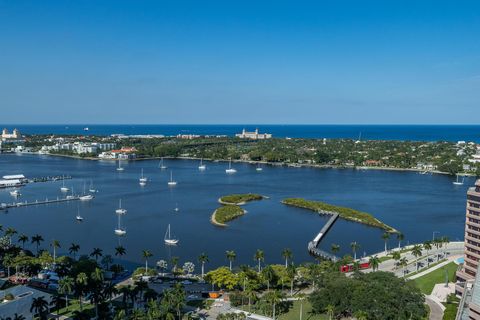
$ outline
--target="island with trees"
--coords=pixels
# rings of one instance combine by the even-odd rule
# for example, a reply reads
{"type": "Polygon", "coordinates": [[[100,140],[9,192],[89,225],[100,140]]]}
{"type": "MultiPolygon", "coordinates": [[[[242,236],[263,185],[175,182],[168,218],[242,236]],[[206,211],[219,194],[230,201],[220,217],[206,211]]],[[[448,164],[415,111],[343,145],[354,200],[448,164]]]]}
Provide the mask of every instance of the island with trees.
{"type": "Polygon", "coordinates": [[[264,196],[257,194],[247,193],[249,194],[234,194],[223,196],[219,199],[219,203],[227,205],[243,205],[251,201],[260,200],[264,199],[264,196]]]}
{"type": "Polygon", "coordinates": [[[392,227],[380,221],[368,213],[345,207],[337,206],[318,201],[307,200],[302,198],[287,198],[282,201],[283,204],[295,207],[302,208],[310,210],[317,212],[321,214],[329,214],[338,213],[340,217],[346,220],[357,222],[366,225],[383,229],[390,233],[398,233],[398,231],[392,227]]]}
{"type": "Polygon", "coordinates": [[[215,210],[211,217],[211,221],[213,225],[224,227],[228,226],[226,223],[235,219],[245,214],[245,210],[240,207],[241,206],[235,205],[225,205],[220,207],[215,210]]]}

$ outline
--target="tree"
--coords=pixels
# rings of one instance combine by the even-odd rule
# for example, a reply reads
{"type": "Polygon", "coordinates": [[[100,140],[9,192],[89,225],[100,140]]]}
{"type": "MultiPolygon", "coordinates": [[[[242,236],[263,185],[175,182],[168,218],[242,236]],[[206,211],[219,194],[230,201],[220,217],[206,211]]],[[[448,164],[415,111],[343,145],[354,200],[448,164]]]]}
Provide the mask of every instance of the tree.
{"type": "Polygon", "coordinates": [[[73,259],[76,260],[76,255],[80,249],[80,246],[78,244],[72,243],[71,244],[69,248],[69,253],[73,255],[73,259]]]}
{"type": "Polygon", "coordinates": [[[172,266],[172,270],[175,274],[177,271],[179,260],[179,258],[174,256],[174,257],[171,258],[171,262],[173,267],[172,266]]]}
{"type": "Polygon", "coordinates": [[[291,260],[293,256],[292,250],[288,248],[284,248],[282,251],[282,256],[285,260],[285,268],[287,268],[289,260],[291,260]]]}
{"type": "Polygon", "coordinates": [[[30,241],[29,240],[29,237],[26,235],[23,234],[19,236],[18,241],[19,242],[23,243],[22,244],[22,249],[24,249],[25,243],[26,242],[30,241]]]}
{"type": "MultiPolygon", "coordinates": [[[[60,309],[61,308],[63,304],[63,300],[61,298],[58,294],[54,294],[52,297],[51,302],[50,300],[49,306],[54,307],[52,308],[56,309],[57,313],[58,314],[60,309]]],[[[57,318],[59,318],[59,317],[57,314],[57,318]]]]}
{"type": "Polygon", "coordinates": [[[293,287],[295,279],[297,272],[295,265],[293,263],[289,265],[288,264],[287,270],[287,274],[290,280],[290,295],[293,296],[293,287]]]}
{"type": "Polygon", "coordinates": [[[48,310],[48,303],[45,299],[44,296],[39,296],[41,297],[33,298],[32,303],[30,308],[30,312],[32,312],[40,317],[41,320],[46,319],[46,314],[48,310]]]}
{"type": "Polygon", "coordinates": [[[94,257],[96,262],[98,263],[98,258],[103,255],[103,250],[99,248],[94,248],[92,252],[91,251],[90,256],[94,257]]]}
{"type": "Polygon", "coordinates": [[[119,246],[115,247],[115,256],[117,256],[121,257],[126,254],[126,249],[122,246],[119,246]]]}
{"type": "Polygon", "coordinates": [[[191,262],[185,262],[182,269],[183,269],[186,274],[187,272],[187,275],[191,275],[194,271],[195,269],[195,265],[191,262]]]}
{"type": "Polygon", "coordinates": [[[385,254],[387,254],[387,245],[388,241],[390,238],[390,234],[387,232],[386,232],[382,234],[382,239],[384,240],[385,250],[385,254]]]}
{"type": "Polygon", "coordinates": [[[354,255],[354,260],[356,260],[356,254],[357,250],[361,247],[360,246],[357,242],[352,242],[350,245],[354,255]]]}
{"type": "Polygon", "coordinates": [[[370,257],[369,262],[371,266],[373,271],[378,270],[379,264],[380,264],[380,260],[377,255],[370,257]]]}
{"type": "Polygon", "coordinates": [[[11,245],[12,241],[12,236],[18,233],[14,228],[8,227],[10,228],[7,228],[5,232],[5,237],[6,235],[9,239],[9,242],[11,245]]]}
{"type": "Polygon", "coordinates": [[[53,251],[53,259],[55,265],[56,262],[56,249],[59,248],[60,248],[60,242],[57,240],[52,240],[51,247],[52,245],[53,251]]]}
{"type": "Polygon", "coordinates": [[[83,272],[82,272],[78,274],[76,278],[76,289],[77,295],[79,296],[80,310],[83,311],[82,296],[88,284],[88,276],[83,272]]]}
{"type": "Polygon", "coordinates": [[[202,280],[204,277],[204,269],[205,263],[207,263],[209,262],[209,258],[207,254],[205,253],[201,253],[198,258],[198,260],[201,264],[201,274],[202,280]]]}
{"type": "Polygon", "coordinates": [[[427,266],[429,267],[430,260],[429,257],[429,252],[432,248],[431,241],[428,241],[428,240],[423,243],[423,247],[426,251],[427,253],[427,266]]]}
{"type": "Polygon", "coordinates": [[[161,273],[164,273],[168,267],[168,265],[167,261],[163,260],[161,260],[157,261],[157,264],[156,264],[158,268],[163,272],[161,273]]]}
{"type": "Polygon", "coordinates": [[[142,255],[145,261],[145,274],[148,274],[148,258],[152,257],[154,255],[148,250],[143,250],[142,253],[142,255]]]}
{"type": "Polygon", "coordinates": [[[404,257],[400,259],[398,263],[400,267],[404,268],[403,269],[403,274],[405,277],[405,269],[408,264],[408,260],[404,257]]]}
{"type": "Polygon", "coordinates": [[[228,267],[221,267],[206,273],[205,279],[214,285],[216,285],[221,288],[225,288],[226,289],[231,290],[238,285],[238,277],[230,271],[228,267]]]}
{"type": "Polygon", "coordinates": [[[102,258],[101,263],[104,268],[104,269],[109,270],[110,265],[113,263],[113,259],[111,255],[107,254],[102,258]]]}
{"type": "Polygon", "coordinates": [[[262,271],[261,270],[261,262],[264,261],[264,252],[262,250],[258,249],[255,254],[254,256],[254,260],[258,262],[258,272],[262,271]]]}
{"type": "Polygon", "coordinates": [[[232,269],[232,263],[235,259],[236,257],[236,253],[232,250],[228,250],[230,251],[226,251],[226,257],[229,262],[229,267],[231,271],[232,269]]]}
{"type": "Polygon", "coordinates": [[[272,304],[272,316],[273,320],[277,319],[276,318],[276,305],[282,301],[283,297],[282,293],[280,291],[276,290],[270,292],[265,295],[265,299],[271,304],[272,304]]]}
{"type": "Polygon", "coordinates": [[[37,235],[32,236],[31,241],[32,244],[36,244],[36,247],[37,257],[39,253],[39,249],[40,243],[44,241],[43,237],[41,235],[35,234],[37,235]]]}
{"type": "Polygon", "coordinates": [[[416,264],[416,269],[418,272],[418,259],[422,254],[422,247],[419,245],[414,245],[411,251],[412,255],[415,256],[416,260],[415,262],[416,264]]]}
{"type": "Polygon", "coordinates": [[[400,233],[397,233],[398,247],[399,251],[401,248],[401,243],[404,239],[404,234],[399,232],[400,233]]]}
{"type": "Polygon", "coordinates": [[[261,274],[263,278],[267,283],[267,290],[270,290],[270,283],[273,282],[276,277],[276,275],[271,265],[267,265],[261,272],[261,274]]]}
{"type": "Polygon", "coordinates": [[[340,251],[340,245],[336,244],[332,244],[331,247],[331,251],[334,255],[340,251]]]}
{"type": "Polygon", "coordinates": [[[392,253],[392,258],[395,260],[396,264],[397,265],[398,265],[398,261],[402,258],[401,257],[400,251],[396,251],[392,253]]]}
{"type": "Polygon", "coordinates": [[[66,307],[68,311],[68,295],[72,293],[73,288],[74,284],[74,280],[72,277],[68,277],[68,276],[59,280],[58,292],[59,294],[63,294],[65,295],[66,307]]]}

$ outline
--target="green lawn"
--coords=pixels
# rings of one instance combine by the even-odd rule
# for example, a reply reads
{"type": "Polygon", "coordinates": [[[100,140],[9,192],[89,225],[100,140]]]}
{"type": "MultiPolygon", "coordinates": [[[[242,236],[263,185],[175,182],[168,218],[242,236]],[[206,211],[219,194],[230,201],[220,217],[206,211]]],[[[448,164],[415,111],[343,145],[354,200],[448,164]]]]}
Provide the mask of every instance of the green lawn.
{"type": "MultiPolygon", "coordinates": [[[[292,308],[290,309],[288,313],[280,315],[278,318],[280,320],[299,320],[300,308],[300,302],[298,301],[294,301],[292,308]]],[[[329,318],[325,315],[314,315],[310,314],[312,308],[309,302],[307,301],[303,301],[303,320],[326,320],[329,318]]]]}
{"type": "Polygon", "coordinates": [[[453,282],[455,279],[455,273],[458,267],[454,262],[450,262],[450,263],[441,268],[440,268],[414,280],[413,280],[419,289],[425,294],[430,295],[435,285],[436,284],[445,282],[445,273],[444,269],[446,269],[448,273],[449,282],[453,282]]]}

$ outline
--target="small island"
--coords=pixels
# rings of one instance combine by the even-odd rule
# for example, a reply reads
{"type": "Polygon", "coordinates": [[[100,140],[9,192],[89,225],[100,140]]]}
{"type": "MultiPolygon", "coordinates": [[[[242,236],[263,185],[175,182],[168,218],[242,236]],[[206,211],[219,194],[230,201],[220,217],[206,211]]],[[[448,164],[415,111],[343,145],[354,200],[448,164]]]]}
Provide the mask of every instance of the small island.
{"type": "Polygon", "coordinates": [[[249,194],[234,194],[223,196],[219,198],[218,202],[225,205],[243,205],[250,201],[261,200],[265,197],[264,196],[257,194],[247,193],[249,194]]]}
{"type": "Polygon", "coordinates": [[[245,210],[240,207],[241,206],[235,205],[225,205],[220,207],[215,210],[211,217],[211,223],[217,226],[226,227],[227,225],[226,223],[236,218],[245,214],[245,210]]]}
{"type": "Polygon", "coordinates": [[[311,210],[319,213],[326,214],[338,213],[340,217],[344,219],[379,228],[383,229],[390,233],[398,233],[398,231],[392,227],[380,221],[368,213],[349,208],[337,206],[318,201],[307,200],[302,198],[287,198],[282,201],[283,204],[300,208],[311,210]]]}

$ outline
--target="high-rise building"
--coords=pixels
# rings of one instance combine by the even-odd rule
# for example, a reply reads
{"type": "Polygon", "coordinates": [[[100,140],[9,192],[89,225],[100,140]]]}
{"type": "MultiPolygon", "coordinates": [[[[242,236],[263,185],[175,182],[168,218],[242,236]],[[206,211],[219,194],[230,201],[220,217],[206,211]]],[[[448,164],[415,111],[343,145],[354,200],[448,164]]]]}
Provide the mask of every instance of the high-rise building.
{"type": "Polygon", "coordinates": [[[476,181],[475,186],[468,189],[467,194],[466,214],[465,235],[464,263],[461,269],[456,273],[457,279],[457,284],[456,288],[457,294],[462,294],[465,286],[465,282],[471,282],[476,277],[479,265],[480,257],[480,179],[476,181]]]}

